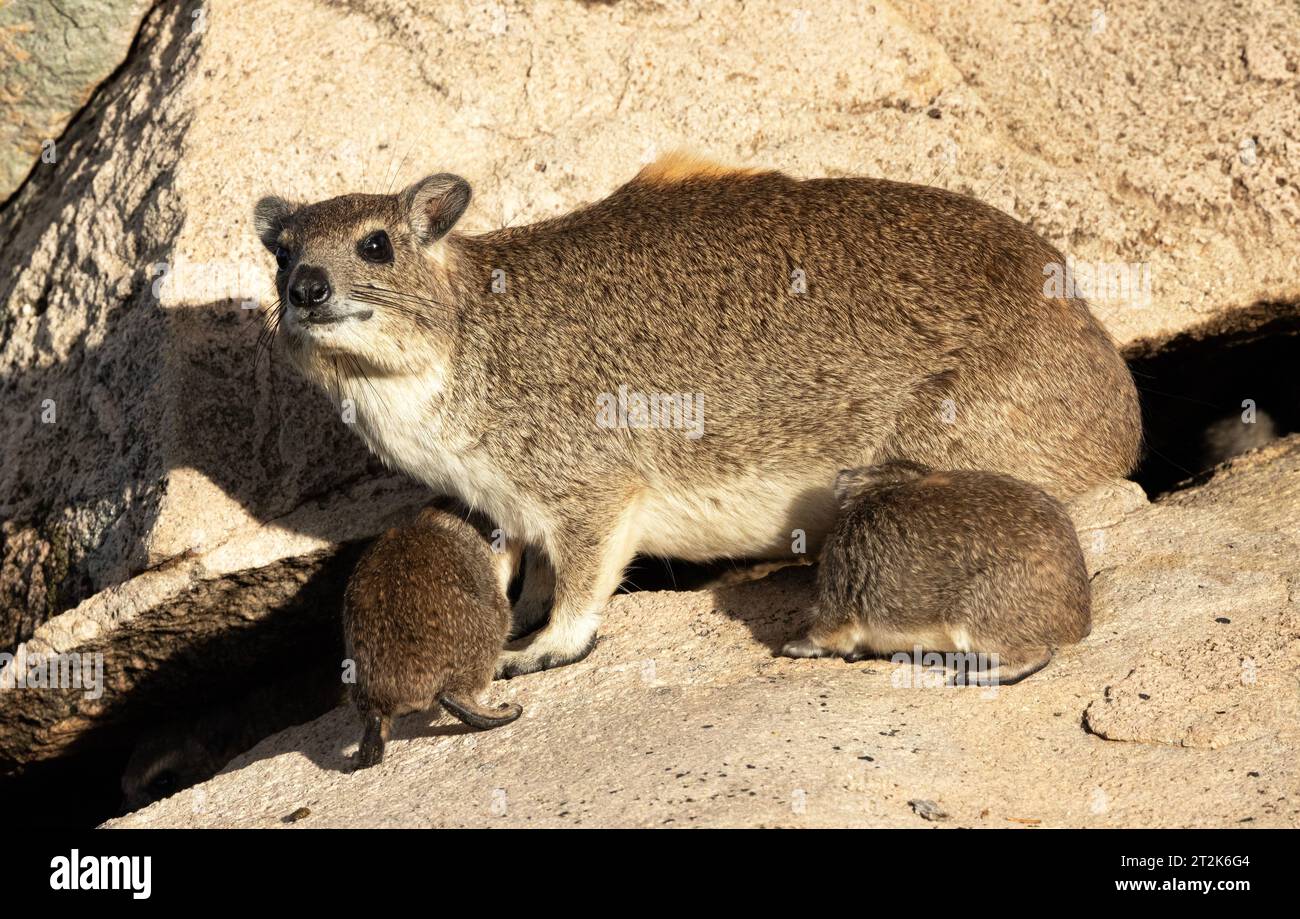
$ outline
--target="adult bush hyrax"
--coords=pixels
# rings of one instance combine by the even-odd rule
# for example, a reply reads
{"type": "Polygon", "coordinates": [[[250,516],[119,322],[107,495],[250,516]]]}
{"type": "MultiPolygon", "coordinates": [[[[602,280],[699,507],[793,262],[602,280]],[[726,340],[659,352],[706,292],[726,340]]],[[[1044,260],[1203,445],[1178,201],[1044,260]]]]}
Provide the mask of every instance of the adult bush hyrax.
{"type": "Polygon", "coordinates": [[[781,653],[793,657],[842,656],[851,661],[865,656],[922,650],[959,653],[967,665],[975,655],[979,673],[959,664],[953,676],[960,681],[1012,683],[1046,666],[1055,647],[1083,639],[1090,631],[1090,583],[1074,526],[1061,504],[1042,490],[1005,475],[975,471],[935,471],[911,462],[893,462],[840,473],[835,488],[842,512],[822,550],[811,627],[806,638],[786,645],[781,653]]]}
{"type": "Polygon", "coordinates": [[[1062,497],[1127,473],[1135,462],[1140,434],[1138,403],[1129,370],[1083,300],[1048,296],[1043,285],[1063,256],[1027,226],[976,200],[940,189],[865,178],[798,180],[776,172],[737,171],[677,156],[653,164],[605,199],[558,218],[470,237],[451,232],[470,201],[469,185],[456,175],[435,174],[394,195],[348,195],[301,207],[268,197],[256,205],[257,232],[278,261],[278,328],[292,360],[306,376],[354,409],[356,430],[383,460],[489,514],[509,535],[543,551],[555,573],[551,621],[522,649],[502,653],[497,672],[509,676],[578,661],[593,648],[600,611],[634,552],[693,560],[739,557],[777,559],[817,550],[836,513],[832,485],[837,470],[901,457],[947,468],[1005,469],[1062,497]],[[627,396],[700,395],[702,428],[645,425],[642,412],[610,425],[609,402],[627,396]]]}
{"type": "Polygon", "coordinates": [[[509,723],[521,715],[520,705],[508,704],[491,711],[477,701],[493,679],[494,664],[510,626],[510,610],[505,591],[509,573],[495,561],[480,529],[448,510],[425,508],[411,525],[389,530],[373,543],[359,561],[344,594],[345,651],[357,668],[351,695],[365,728],[356,761],[359,769],[381,762],[393,716],[425,710],[436,702],[469,726],[484,730],[509,723]]]}

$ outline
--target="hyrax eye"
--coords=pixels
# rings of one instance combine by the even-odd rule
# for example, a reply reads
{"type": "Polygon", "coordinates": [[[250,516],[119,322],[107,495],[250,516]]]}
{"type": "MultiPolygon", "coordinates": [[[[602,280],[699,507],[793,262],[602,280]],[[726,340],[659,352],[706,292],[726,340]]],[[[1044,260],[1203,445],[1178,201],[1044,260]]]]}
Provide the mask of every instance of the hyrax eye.
{"type": "Polygon", "coordinates": [[[377,264],[387,263],[393,261],[393,252],[391,242],[386,232],[380,230],[371,233],[361,240],[358,246],[358,254],[366,261],[377,264]]]}
{"type": "Polygon", "coordinates": [[[277,246],[274,253],[279,271],[287,271],[291,257],[290,251],[282,246],[277,246]]]}

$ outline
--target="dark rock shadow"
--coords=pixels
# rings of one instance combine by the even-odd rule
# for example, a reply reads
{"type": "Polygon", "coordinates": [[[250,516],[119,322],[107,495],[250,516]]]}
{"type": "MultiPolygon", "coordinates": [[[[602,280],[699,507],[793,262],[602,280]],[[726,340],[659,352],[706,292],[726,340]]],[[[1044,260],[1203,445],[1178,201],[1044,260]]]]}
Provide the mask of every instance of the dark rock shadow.
{"type": "Polygon", "coordinates": [[[1277,438],[1300,430],[1300,346],[1300,302],[1261,303],[1223,315],[1166,339],[1138,341],[1124,351],[1139,392],[1144,425],[1144,454],[1134,478],[1151,498],[1196,481],[1196,477],[1227,457],[1206,443],[1207,430],[1216,422],[1226,426],[1223,431],[1249,447],[1253,438],[1268,437],[1258,426],[1270,423],[1277,438]],[[1256,411],[1255,429],[1249,428],[1241,421],[1249,399],[1256,411]]]}
{"type": "MultiPolygon", "coordinates": [[[[15,355],[0,379],[0,438],[6,457],[0,464],[0,563],[14,575],[0,579],[0,651],[10,650],[42,623],[91,595],[167,560],[148,549],[177,469],[194,468],[259,522],[277,520],[301,506],[371,477],[409,481],[384,472],[321,394],[299,379],[274,353],[254,361],[261,316],[230,297],[245,295],[237,266],[190,266],[212,274],[212,299],[162,309],[155,289],[161,266],[175,267],[175,241],[188,217],[175,183],[193,113],[177,103],[204,40],[185,8],[159,3],[145,18],[124,63],[99,87],[57,140],[57,161],[37,164],[0,214],[0,348],[15,355]],[[85,246],[97,234],[98,211],[123,233],[113,252],[132,270],[123,276],[112,275],[85,246]],[[121,151],[130,151],[132,174],[127,183],[106,190],[100,174],[121,151]],[[82,321],[92,333],[67,344],[66,327],[82,321]],[[32,256],[52,249],[58,254],[47,264],[32,256]],[[78,217],[69,219],[69,202],[78,204],[78,217]]],[[[273,298],[273,263],[266,255],[261,290],[265,307],[273,298]]],[[[193,526],[212,544],[225,534],[196,515],[193,526]]],[[[252,238],[251,201],[235,223],[252,238]]]]}
{"type": "Polygon", "coordinates": [[[815,596],[816,570],[814,566],[795,566],[782,569],[756,581],[713,589],[711,593],[716,610],[746,625],[755,640],[774,654],[787,642],[802,636],[808,624],[807,612],[815,596]]]}
{"type": "MultiPolygon", "coordinates": [[[[362,725],[350,703],[345,702],[334,709],[326,709],[316,721],[271,744],[254,757],[239,756],[220,773],[237,771],[252,763],[280,755],[289,750],[301,753],[322,770],[348,774],[356,771],[354,759],[355,751],[348,752],[349,748],[356,746],[361,738],[362,725]]],[[[461,723],[439,721],[436,708],[425,712],[413,713],[394,719],[389,743],[411,739],[447,737],[475,733],[475,729],[461,723]]]]}
{"type": "Polygon", "coordinates": [[[149,426],[157,423],[157,407],[147,398],[157,380],[162,346],[159,323],[139,320],[146,309],[132,280],[103,275],[90,252],[81,251],[88,228],[97,226],[100,209],[112,207],[110,217],[130,230],[118,252],[127,264],[143,266],[168,261],[183,217],[173,205],[180,145],[151,142],[161,132],[186,133],[192,115],[165,104],[173,82],[193,64],[199,47],[178,7],[170,16],[157,8],[147,15],[121,67],[100,85],[58,139],[54,163],[38,162],[0,211],[0,340],[9,369],[0,379],[0,438],[7,459],[0,463],[0,516],[7,526],[0,538],[0,558],[23,573],[19,584],[0,583],[0,649],[8,650],[40,624],[106,584],[123,580],[124,570],[105,571],[106,559],[129,556],[147,530],[123,520],[124,494],[135,503],[131,518],[151,524],[161,497],[158,472],[142,445],[149,426]],[[134,196],[109,202],[98,199],[93,180],[120,146],[104,142],[106,137],[134,145],[139,170],[152,181],[133,184],[134,196]],[[60,342],[55,319],[65,314],[82,315],[124,358],[107,360],[104,345],[60,342]],[[69,538],[70,522],[77,515],[108,517],[91,545],[69,538]],[[45,277],[30,278],[35,252],[56,252],[45,277]],[[115,407],[107,397],[113,392],[139,392],[144,398],[115,407]],[[91,484],[106,473],[121,481],[111,495],[91,484]],[[43,561],[15,560],[15,541],[43,561]],[[29,333],[14,354],[14,334],[21,322],[29,333]],[[128,96],[142,90],[147,104],[132,107],[128,96]],[[138,59],[156,56],[162,68],[141,67],[138,59]],[[59,423],[42,423],[49,407],[56,409],[59,423]],[[83,206],[70,218],[68,204],[74,201],[83,206]]]}
{"type": "Polygon", "coordinates": [[[33,794],[56,789],[70,762],[79,764],[76,796],[86,810],[69,809],[55,825],[91,826],[117,814],[121,803],[120,778],[131,749],[140,738],[191,718],[199,731],[211,721],[214,710],[231,709],[248,716],[247,734],[226,741],[234,747],[219,765],[271,733],[324,715],[341,700],[342,628],[340,619],[343,587],[364,545],[357,543],[279,562],[226,580],[197,581],[189,590],[141,614],[128,629],[112,632],[79,650],[104,656],[104,693],[99,706],[82,715],[88,703],[77,690],[20,690],[4,693],[6,723],[30,733],[32,747],[48,746],[47,724],[89,716],[90,725],[65,746],[55,749],[57,760],[29,764],[0,762],[3,790],[12,802],[8,813],[35,825],[50,825],[45,801],[33,794]],[[259,700],[254,709],[239,709],[251,697],[259,700]],[[266,611],[251,619],[246,613],[249,606],[266,611]],[[176,629],[186,630],[186,642],[176,642],[176,629]]]}

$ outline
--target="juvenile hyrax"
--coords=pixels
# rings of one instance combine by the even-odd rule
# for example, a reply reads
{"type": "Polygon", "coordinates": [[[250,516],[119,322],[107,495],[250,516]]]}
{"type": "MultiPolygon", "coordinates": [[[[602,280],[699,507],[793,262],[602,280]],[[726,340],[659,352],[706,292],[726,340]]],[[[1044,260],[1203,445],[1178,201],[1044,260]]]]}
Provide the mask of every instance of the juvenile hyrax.
{"type": "Polygon", "coordinates": [[[487,543],[473,525],[445,510],[427,507],[410,526],[390,530],[378,538],[362,557],[345,591],[344,630],[347,657],[355,663],[356,679],[351,695],[365,727],[356,763],[360,769],[381,762],[392,718],[439,703],[462,722],[479,729],[497,727],[517,719],[523,710],[515,703],[488,710],[477,701],[492,681],[494,664],[510,626],[510,611],[502,581],[487,543]]]}
{"type": "Polygon", "coordinates": [[[793,658],[838,655],[853,660],[866,656],[923,650],[977,655],[980,673],[969,682],[1013,683],[1049,663],[1053,647],[1081,640],[1090,631],[1090,584],[1074,526],[1060,503],[1039,489],[1005,475],[972,471],[934,471],[915,463],[893,462],[839,473],[834,487],[842,512],[822,551],[812,626],[806,638],[786,645],[782,653],[793,658]]]}
{"type": "MultiPolygon", "coordinates": [[[[506,677],[573,662],[593,648],[601,610],[635,553],[705,562],[729,557],[778,561],[817,551],[836,514],[831,485],[837,470],[904,456],[940,467],[1009,471],[1063,498],[1128,473],[1137,457],[1140,423],[1135,389],[1127,367],[1087,306],[1048,283],[1065,258],[1029,227],[987,205],[947,190],[866,178],[797,179],[771,171],[736,170],[676,155],[648,166],[611,195],[564,216],[475,236],[453,232],[470,201],[469,184],[453,174],[433,175],[395,194],[352,194],[303,206],[267,197],[256,208],[257,232],[278,263],[276,327],[285,352],[306,377],[349,406],[359,435],[382,460],[486,513],[511,537],[544,554],[555,579],[549,623],[498,661],[506,677]]],[[[531,584],[550,580],[526,578],[519,606],[544,616],[531,584]]]]}

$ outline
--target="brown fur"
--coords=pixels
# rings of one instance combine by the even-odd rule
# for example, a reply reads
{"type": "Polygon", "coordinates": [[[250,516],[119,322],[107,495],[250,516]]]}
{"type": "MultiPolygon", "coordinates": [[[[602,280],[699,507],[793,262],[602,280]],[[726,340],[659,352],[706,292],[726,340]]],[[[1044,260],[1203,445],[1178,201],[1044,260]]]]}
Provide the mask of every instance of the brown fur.
{"type": "Polygon", "coordinates": [[[378,538],[359,562],[345,592],[344,626],[347,655],[357,666],[352,698],[366,728],[357,762],[361,768],[381,761],[392,717],[442,703],[452,714],[474,727],[483,728],[510,722],[522,712],[518,705],[505,705],[493,712],[477,702],[492,680],[494,662],[504,643],[510,623],[510,611],[486,543],[474,527],[455,514],[429,507],[408,527],[393,529],[378,538]]]}
{"type": "Polygon", "coordinates": [[[983,203],[945,190],[866,178],[796,180],[779,173],[724,173],[670,164],[567,216],[472,237],[447,233],[469,197],[462,179],[438,175],[393,196],[351,195],[300,208],[272,198],[258,205],[258,229],[269,248],[286,247],[280,291],[299,264],[325,268],[337,292],[339,315],[356,319],[323,329],[304,325],[285,309],[280,329],[290,355],[310,380],[357,405],[357,431],[383,460],[485,511],[511,535],[545,556],[555,576],[551,620],[526,647],[503,654],[498,670],[507,676],[579,660],[593,646],[600,610],[635,551],[704,561],[723,557],[790,558],[793,531],[802,530],[814,554],[836,516],[831,484],[839,469],[901,457],[948,469],[1004,469],[1063,498],[1129,472],[1137,455],[1140,426],[1136,395],[1127,367],[1083,301],[1044,296],[1045,267],[1063,257],[1028,227],[983,203]],[[646,393],[698,393],[704,396],[703,436],[693,440],[678,430],[597,426],[597,398],[620,388],[646,393]],[[357,258],[357,240],[378,225],[388,229],[396,256],[391,265],[371,266],[357,258]],[[804,272],[806,292],[791,283],[795,269],[804,272]]]}
{"type": "Polygon", "coordinates": [[[1090,630],[1090,583],[1074,527],[1061,504],[1041,490],[1008,476],[976,471],[934,472],[912,463],[891,463],[841,473],[836,485],[842,501],[841,516],[823,548],[818,575],[817,601],[807,638],[787,645],[782,653],[796,657],[839,655],[851,660],[869,654],[911,653],[917,645],[928,651],[998,654],[998,668],[987,677],[1010,683],[1046,665],[1054,647],[1082,639],[1090,630]]]}

